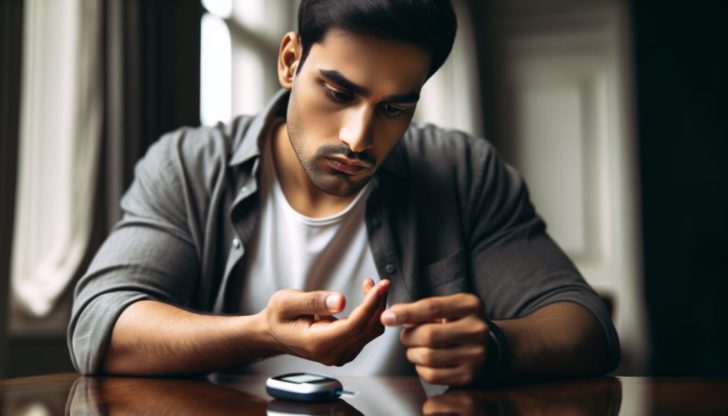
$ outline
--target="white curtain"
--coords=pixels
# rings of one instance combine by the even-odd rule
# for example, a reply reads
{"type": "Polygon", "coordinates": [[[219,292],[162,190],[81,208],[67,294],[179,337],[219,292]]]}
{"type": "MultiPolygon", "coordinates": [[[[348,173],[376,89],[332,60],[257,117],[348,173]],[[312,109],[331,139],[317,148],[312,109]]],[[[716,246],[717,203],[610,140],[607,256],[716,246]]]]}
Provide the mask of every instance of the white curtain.
{"type": "Polygon", "coordinates": [[[43,317],[49,313],[75,274],[85,253],[91,233],[94,191],[97,177],[102,115],[101,68],[101,3],[97,0],[26,0],[25,7],[18,180],[11,283],[13,302],[30,316],[43,317]]]}

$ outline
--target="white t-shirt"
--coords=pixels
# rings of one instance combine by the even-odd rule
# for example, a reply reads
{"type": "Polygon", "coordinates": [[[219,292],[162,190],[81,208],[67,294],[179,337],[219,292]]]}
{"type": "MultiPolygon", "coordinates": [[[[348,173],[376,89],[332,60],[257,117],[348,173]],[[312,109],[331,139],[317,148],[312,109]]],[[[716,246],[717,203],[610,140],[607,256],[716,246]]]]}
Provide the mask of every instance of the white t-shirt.
{"type": "MultiPolygon", "coordinates": [[[[346,308],[337,317],[347,317],[363,300],[362,284],[367,277],[380,281],[369,245],[364,218],[367,198],[370,192],[369,185],[365,186],[344,210],[332,216],[321,218],[307,217],[294,210],[287,201],[277,177],[271,150],[271,135],[277,123],[273,123],[263,147],[261,160],[260,217],[256,231],[248,246],[240,308],[241,314],[254,314],[265,308],[271,296],[280,289],[293,288],[305,291],[322,290],[338,291],[346,296],[346,308]]],[[[246,368],[250,373],[273,374],[297,371],[321,372],[332,375],[363,375],[412,374],[412,366],[407,362],[404,349],[399,342],[399,328],[387,328],[383,334],[368,344],[353,361],[341,367],[328,367],[318,363],[287,355],[280,355],[251,364],[246,368]]]]}

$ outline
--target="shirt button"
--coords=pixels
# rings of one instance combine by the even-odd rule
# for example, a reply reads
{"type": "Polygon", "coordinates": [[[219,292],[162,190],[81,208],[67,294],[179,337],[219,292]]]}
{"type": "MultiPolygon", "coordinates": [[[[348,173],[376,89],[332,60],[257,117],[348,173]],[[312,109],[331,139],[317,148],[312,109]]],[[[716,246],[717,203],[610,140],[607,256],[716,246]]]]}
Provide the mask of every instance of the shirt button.
{"type": "Polygon", "coordinates": [[[246,192],[250,189],[249,188],[246,184],[246,186],[242,187],[239,193],[239,194],[243,195],[242,194],[248,193],[246,192]]]}
{"type": "Polygon", "coordinates": [[[371,222],[372,227],[374,228],[378,228],[381,224],[380,220],[375,218],[371,222]]]}
{"type": "Polygon", "coordinates": [[[238,249],[240,249],[241,245],[241,243],[239,239],[238,238],[234,238],[232,242],[233,247],[237,250],[238,249]]]}
{"type": "Polygon", "coordinates": [[[386,270],[387,274],[391,274],[395,272],[397,267],[392,264],[387,264],[385,267],[385,272],[386,270]]]}

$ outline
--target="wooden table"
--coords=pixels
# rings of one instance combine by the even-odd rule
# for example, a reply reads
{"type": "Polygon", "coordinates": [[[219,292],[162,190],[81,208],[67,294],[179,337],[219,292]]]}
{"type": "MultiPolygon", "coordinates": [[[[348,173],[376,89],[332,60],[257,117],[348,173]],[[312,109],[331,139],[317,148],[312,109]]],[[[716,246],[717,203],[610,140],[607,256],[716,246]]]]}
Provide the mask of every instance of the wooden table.
{"type": "Polygon", "coordinates": [[[643,415],[728,415],[728,380],[684,379],[660,379],[625,377],[606,377],[513,385],[503,388],[458,389],[445,391],[437,386],[423,386],[416,377],[354,377],[340,378],[346,389],[357,391],[356,395],[330,403],[315,405],[296,404],[273,400],[264,393],[264,377],[219,376],[208,379],[99,378],[80,377],[74,373],[62,374],[0,381],[0,413],[4,415],[85,414],[164,414],[177,415],[222,414],[278,415],[293,414],[324,415],[349,415],[472,414],[499,415],[521,414],[532,415],[643,415]]]}

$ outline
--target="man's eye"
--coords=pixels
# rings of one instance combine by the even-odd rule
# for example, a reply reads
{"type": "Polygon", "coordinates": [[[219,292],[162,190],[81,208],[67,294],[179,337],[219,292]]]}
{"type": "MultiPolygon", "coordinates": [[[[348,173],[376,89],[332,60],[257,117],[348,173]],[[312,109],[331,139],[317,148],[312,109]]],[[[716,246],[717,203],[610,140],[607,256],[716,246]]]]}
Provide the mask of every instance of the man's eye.
{"type": "Polygon", "coordinates": [[[353,95],[350,93],[339,91],[326,86],[325,85],[324,89],[328,97],[332,100],[338,103],[342,103],[347,102],[353,99],[353,95]]]}
{"type": "Polygon", "coordinates": [[[385,114],[393,117],[398,116],[404,113],[405,113],[406,110],[399,108],[393,106],[389,104],[382,104],[382,109],[385,114]]]}

